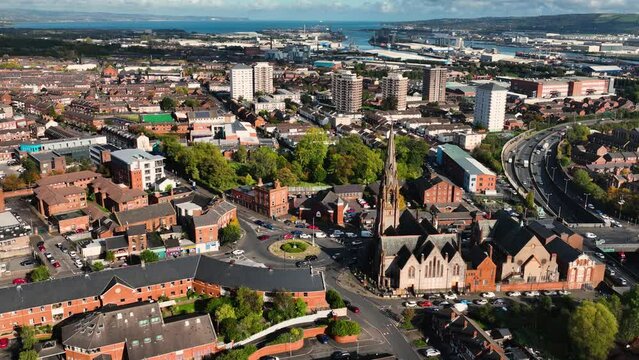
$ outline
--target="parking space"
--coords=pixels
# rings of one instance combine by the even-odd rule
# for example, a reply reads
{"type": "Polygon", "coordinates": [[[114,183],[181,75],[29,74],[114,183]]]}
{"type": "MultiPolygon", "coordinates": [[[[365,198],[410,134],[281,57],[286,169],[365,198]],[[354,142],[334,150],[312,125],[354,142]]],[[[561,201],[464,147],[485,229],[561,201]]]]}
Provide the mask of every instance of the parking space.
{"type": "MultiPolygon", "coordinates": [[[[38,243],[44,242],[44,251],[38,251],[36,252],[43,264],[46,264],[49,269],[53,277],[63,277],[82,273],[83,271],[77,267],[69,252],[75,249],[74,245],[65,239],[63,236],[58,235],[49,237],[35,236],[32,240],[32,244],[36,250],[38,247],[38,243]],[[52,259],[59,263],[60,267],[54,267],[52,260],[47,258],[46,253],[51,255],[52,259]]],[[[75,257],[79,257],[77,253],[75,257]]]]}
{"type": "Polygon", "coordinates": [[[28,198],[20,198],[16,197],[14,198],[10,198],[5,200],[5,206],[6,210],[9,210],[21,218],[21,219],[25,224],[30,226],[34,229],[38,229],[40,233],[44,233],[41,231],[48,228],[47,224],[39,217],[33,212],[33,209],[30,204],[28,198]]]}

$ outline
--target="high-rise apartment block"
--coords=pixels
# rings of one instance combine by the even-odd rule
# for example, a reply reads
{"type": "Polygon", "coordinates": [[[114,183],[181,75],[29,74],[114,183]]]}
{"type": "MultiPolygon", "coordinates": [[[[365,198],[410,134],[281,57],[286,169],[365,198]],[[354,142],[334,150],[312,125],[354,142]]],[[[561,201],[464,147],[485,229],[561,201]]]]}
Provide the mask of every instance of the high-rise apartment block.
{"type": "Polygon", "coordinates": [[[382,95],[384,100],[391,98],[395,98],[397,102],[397,106],[396,110],[405,110],[407,106],[406,101],[408,89],[408,79],[399,73],[392,73],[382,79],[382,95]]]}
{"type": "Polygon", "coordinates": [[[476,93],[474,116],[474,123],[490,131],[502,131],[504,126],[507,93],[507,89],[493,83],[488,83],[478,87],[476,93]]]}
{"type": "Polygon", "coordinates": [[[243,100],[252,101],[254,92],[253,81],[253,69],[247,65],[241,64],[237,64],[232,68],[230,73],[231,91],[231,98],[236,99],[242,98],[243,100]]]}
{"type": "Polygon", "coordinates": [[[349,71],[344,71],[332,74],[332,98],[337,111],[341,113],[352,113],[357,112],[361,109],[362,103],[363,79],[349,71]]]}
{"type": "Polygon", "coordinates": [[[271,94],[274,93],[273,78],[273,66],[266,62],[258,62],[253,68],[253,84],[255,93],[260,92],[267,94],[271,94]]]}
{"type": "Polygon", "coordinates": [[[438,67],[432,68],[424,69],[422,92],[423,100],[430,102],[438,102],[442,103],[445,102],[447,74],[447,68],[438,67]]]}

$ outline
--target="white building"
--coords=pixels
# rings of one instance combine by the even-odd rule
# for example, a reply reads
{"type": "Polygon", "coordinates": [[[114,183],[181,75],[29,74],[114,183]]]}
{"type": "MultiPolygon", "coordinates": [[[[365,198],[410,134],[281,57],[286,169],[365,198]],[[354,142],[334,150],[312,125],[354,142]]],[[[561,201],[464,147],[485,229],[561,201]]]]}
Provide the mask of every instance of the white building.
{"type": "Polygon", "coordinates": [[[274,92],[273,79],[273,67],[266,62],[258,62],[253,68],[253,80],[254,92],[261,92],[265,94],[271,94],[274,92]]]}
{"type": "Polygon", "coordinates": [[[474,116],[474,124],[481,126],[491,132],[494,131],[502,131],[504,126],[507,94],[508,90],[493,83],[488,83],[478,87],[476,93],[474,116]]]}
{"type": "Polygon", "coordinates": [[[231,96],[234,99],[239,99],[241,98],[248,101],[252,101],[254,92],[253,83],[253,69],[247,65],[241,64],[237,64],[231,69],[230,76],[231,88],[230,86],[231,96]]]}
{"type": "Polygon", "coordinates": [[[392,73],[387,76],[383,78],[381,86],[383,99],[394,98],[397,100],[397,106],[396,110],[405,110],[407,105],[407,101],[406,101],[408,89],[408,79],[404,77],[401,73],[392,73]]]}
{"type": "Polygon", "coordinates": [[[157,155],[153,155],[145,151],[137,149],[127,149],[111,152],[111,168],[114,182],[119,183],[123,183],[131,188],[144,190],[153,188],[154,184],[160,179],[165,178],[164,165],[164,157],[157,155]]]}

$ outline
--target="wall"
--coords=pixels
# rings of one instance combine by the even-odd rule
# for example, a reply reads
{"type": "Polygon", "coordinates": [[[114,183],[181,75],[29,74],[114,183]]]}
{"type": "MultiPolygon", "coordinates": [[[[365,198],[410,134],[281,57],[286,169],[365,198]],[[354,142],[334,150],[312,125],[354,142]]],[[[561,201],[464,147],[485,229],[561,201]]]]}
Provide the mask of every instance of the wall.
{"type": "Polygon", "coordinates": [[[20,190],[10,191],[4,192],[4,198],[23,197],[29,196],[33,195],[33,189],[24,189],[20,190]]]}
{"type": "Polygon", "coordinates": [[[88,232],[89,226],[89,215],[83,215],[85,216],[80,216],[68,219],[58,221],[58,230],[61,234],[74,231],[78,229],[81,229],[88,232]]]}
{"type": "Polygon", "coordinates": [[[297,341],[292,343],[277,344],[273,345],[268,345],[263,347],[259,349],[248,357],[248,360],[258,360],[265,356],[278,354],[286,352],[298,350],[302,348],[304,344],[304,339],[315,337],[320,334],[324,333],[326,328],[325,326],[313,328],[304,329],[303,339],[297,341]]]}
{"type": "Polygon", "coordinates": [[[327,318],[331,314],[332,310],[325,310],[319,311],[317,313],[283,321],[251,336],[248,338],[234,344],[233,346],[242,346],[286,328],[298,326],[303,324],[307,324],[312,323],[317,320],[327,318]]]}

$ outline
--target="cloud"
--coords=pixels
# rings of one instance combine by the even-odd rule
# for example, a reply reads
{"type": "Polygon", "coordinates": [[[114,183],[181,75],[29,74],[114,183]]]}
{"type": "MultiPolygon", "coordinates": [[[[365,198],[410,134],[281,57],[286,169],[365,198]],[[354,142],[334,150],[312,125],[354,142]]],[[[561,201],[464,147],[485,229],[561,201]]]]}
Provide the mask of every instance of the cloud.
{"type": "Polygon", "coordinates": [[[450,17],[505,16],[547,15],[569,13],[606,12],[639,12],[639,1],[635,0],[484,0],[285,0],[0,0],[0,7],[42,10],[63,10],[115,12],[192,15],[242,16],[253,18],[292,20],[313,19],[362,20],[411,20],[450,17]]]}

